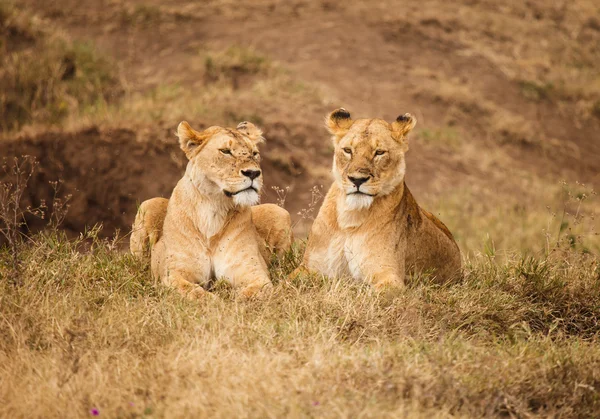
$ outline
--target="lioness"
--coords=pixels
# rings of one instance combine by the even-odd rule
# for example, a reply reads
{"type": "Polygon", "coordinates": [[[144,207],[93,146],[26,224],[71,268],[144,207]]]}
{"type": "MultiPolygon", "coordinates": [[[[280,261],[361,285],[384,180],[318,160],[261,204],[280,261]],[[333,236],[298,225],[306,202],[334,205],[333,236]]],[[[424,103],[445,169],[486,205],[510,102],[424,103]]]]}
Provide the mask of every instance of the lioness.
{"type": "Polygon", "coordinates": [[[433,215],[419,207],[405,183],[405,154],[408,149],[407,134],[415,127],[416,119],[409,114],[400,115],[392,124],[380,119],[359,119],[353,122],[349,112],[341,108],[331,113],[326,119],[326,125],[333,137],[334,149],[333,170],[334,182],[326,196],[310,232],[302,268],[330,276],[350,276],[356,279],[368,281],[377,288],[388,286],[403,286],[406,273],[418,271],[430,271],[440,280],[445,280],[459,273],[461,265],[460,250],[446,226],[433,215]]]}
{"type": "Polygon", "coordinates": [[[262,174],[259,164],[260,158],[257,144],[264,141],[261,131],[249,122],[240,123],[235,130],[214,126],[200,132],[193,130],[186,121],[179,124],[177,132],[181,148],[189,159],[185,174],[174,189],[170,199],[154,198],[142,203],[134,221],[130,243],[132,253],[142,255],[150,248],[152,275],[189,297],[202,297],[206,292],[204,288],[214,278],[224,278],[248,298],[271,284],[266,263],[270,251],[287,250],[292,244],[291,222],[289,213],[276,205],[268,204],[250,207],[258,202],[262,183],[262,174]]]}

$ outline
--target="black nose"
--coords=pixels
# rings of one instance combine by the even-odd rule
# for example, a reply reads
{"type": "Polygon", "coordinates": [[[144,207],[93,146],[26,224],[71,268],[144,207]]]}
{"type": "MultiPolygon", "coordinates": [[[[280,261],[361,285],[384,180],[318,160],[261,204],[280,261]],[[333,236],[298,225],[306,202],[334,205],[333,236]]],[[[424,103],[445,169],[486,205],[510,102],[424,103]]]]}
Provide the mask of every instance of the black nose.
{"type": "Polygon", "coordinates": [[[252,181],[261,175],[261,171],[259,170],[242,170],[241,172],[244,176],[249,177],[252,181]]]}
{"type": "Polygon", "coordinates": [[[360,186],[361,185],[369,180],[369,177],[362,177],[358,178],[349,176],[348,178],[358,189],[360,186]]]}

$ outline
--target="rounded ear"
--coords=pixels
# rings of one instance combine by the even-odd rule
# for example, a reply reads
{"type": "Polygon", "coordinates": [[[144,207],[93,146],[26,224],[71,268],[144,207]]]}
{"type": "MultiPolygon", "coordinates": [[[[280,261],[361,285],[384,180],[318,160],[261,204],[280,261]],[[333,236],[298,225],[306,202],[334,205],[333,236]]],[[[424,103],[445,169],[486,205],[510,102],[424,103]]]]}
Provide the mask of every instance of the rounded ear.
{"type": "Polygon", "coordinates": [[[339,138],[347,133],[348,129],[352,126],[353,122],[350,114],[347,110],[343,108],[339,108],[330,113],[326,118],[325,123],[326,127],[329,131],[332,134],[339,138]]]}
{"type": "Polygon", "coordinates": [[[178,126],[176,135],[179,139],[180,147],[185,153],[188,158],[190,157],[191,153],[195,150],[200,146],[204,145],[208,137],[199,132],[192,129],[188,122],[182,121],[178,126]]]}
{"type": "Polygon", "coordinates": [[[416,118],[409,113],[405,113],[405,114],[398,116],[395,121],[391,125],[392,131],[392,135],[395,139],[399,141],[415,127],[417,121],[416,118]]]}
{"type": "Polygon", "coordinates": [[[252,123],[247,121],[242,121],[244,122],[240,122],[236,128],[239,132],[246,136],[255,143],[263,143],[265,140],[262,135],[262,131],[252,123]]]}

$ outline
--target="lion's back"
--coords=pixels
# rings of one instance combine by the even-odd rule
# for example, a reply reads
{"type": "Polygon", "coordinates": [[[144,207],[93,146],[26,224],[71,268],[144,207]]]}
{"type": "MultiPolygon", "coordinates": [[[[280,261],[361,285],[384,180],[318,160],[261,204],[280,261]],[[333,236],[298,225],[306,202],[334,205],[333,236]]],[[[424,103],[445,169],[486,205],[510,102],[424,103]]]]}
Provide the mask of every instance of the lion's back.
{"type": "Polygon", "coordinates": [[[132,232],[130,238],[130,250],[134,255],[145,256],[149,255],[151,247],[155,245],[162,236],[163,229],[163,225],[167,210],[169,200],[165,198],[161,198],[157,197],[144,201],[138,209],[132,228],[132,232]]]}
{"type": "Polygon", "coordinates": [[[426,272],[432,272],[440,283],[454,278],[460,274],[462,261],[461,258],[460,250],[452,234],[445,224],[434,215],[423,208],[419,207],[419,211],[422,221],[420,227],[413,236],[411,241],[408,245],[408,252],[411,257],[413,269],[417,269],[426,272]]]}

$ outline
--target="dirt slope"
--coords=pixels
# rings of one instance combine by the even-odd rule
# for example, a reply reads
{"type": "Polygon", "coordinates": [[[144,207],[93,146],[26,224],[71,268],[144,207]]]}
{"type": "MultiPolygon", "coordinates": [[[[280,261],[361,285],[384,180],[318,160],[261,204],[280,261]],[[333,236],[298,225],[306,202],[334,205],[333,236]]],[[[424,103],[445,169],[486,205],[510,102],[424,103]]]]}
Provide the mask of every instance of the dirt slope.
{"type": "MultiPolygon", "coordinates": [[[[230,104],[232,113],[259,115],[269,142],[264,151],[268,201],[278,200],[270,186],[290,186],[286,205],[304,231],[308,222],[296,214],[308,204],[312,186],[327,183],[331,148],[321,122],[325,112],[343,105],[357,116],[378,116],[390,119],[409,110],[420,120],[408,158],[408,181],[416,196],[451,192],[476,183],[505,194],[524,193],[510,177],[515,170],[535,174],[551,182],[563,179],[598,184],[600,180],[600,118],[594,114],[594,101],[599,99],[598,76],[592,73],[600,54],[592,47],[600,42],[600,26],[594,24],[599,12],[594,3],[582,0],[562,8],[540,2],[504,2],[502,7],[487,1],[462,1],[451,6],[436,1],[399,7],[390,1],[367,7],[363,2],[253,1],[240,4],[224,1],[197,2],[187,1],[56,1],[27,0],[23,2],[52,23],[66,28],[73,38],[94,41],[99,49],[116,60],[130,92],[147,92],[164,83],[176,83],[187,90],[200,91],[207,86],[198,68],[198,50],[220,50],[232,45],[250,46],[287,67],[298,78],[319,87],[323,96],[321,102],[309,106],[293,101],[284,102],[252,97],[230,104]],[[571,72],[586,82],[588,88],[577,90],[571,72]]],[[[135,203],[154,195],[168,196],[184,166],[171,134],[178,121],[156,121],[140,129],[125,129],[107,124],[88,130],[15,137],[0,144],[3,155],[26,153],[40,156],[45,178],[64,177],[68,191],[84,191],[76,197],[67,227],[75,232],[91,222],[103,222],[111,228],[126,228],[134,217],[135,203]]]]}

